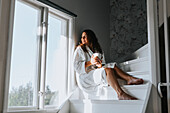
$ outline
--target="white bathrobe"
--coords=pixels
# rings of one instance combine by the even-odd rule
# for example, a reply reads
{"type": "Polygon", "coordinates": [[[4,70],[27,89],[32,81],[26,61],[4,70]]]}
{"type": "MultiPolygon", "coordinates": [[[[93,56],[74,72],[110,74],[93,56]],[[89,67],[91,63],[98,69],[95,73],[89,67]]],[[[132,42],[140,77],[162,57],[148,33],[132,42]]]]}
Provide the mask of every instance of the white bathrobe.
{"type": "MultiPolygon", "coordinates": [[[[101,91],[103,86],[108,86],[108,84],[106,78],[106,73],[104,68],[100,68],[93,70],[89,71],[91,72],[86,72],[85,67],[85,62],[90,61],[91,57],[94,53],[92,52],[88,46],[86,46],[88,53],[83,51],[83,49],[79,46],[78,46],[75,51],[74,54],[74,68],[76,72],[76,77],[79,88],[83,91],[89,94],[100,95],[101,91]]],[[[102,63],[105,63],[104,55],[103,54],[102,63]]]]}

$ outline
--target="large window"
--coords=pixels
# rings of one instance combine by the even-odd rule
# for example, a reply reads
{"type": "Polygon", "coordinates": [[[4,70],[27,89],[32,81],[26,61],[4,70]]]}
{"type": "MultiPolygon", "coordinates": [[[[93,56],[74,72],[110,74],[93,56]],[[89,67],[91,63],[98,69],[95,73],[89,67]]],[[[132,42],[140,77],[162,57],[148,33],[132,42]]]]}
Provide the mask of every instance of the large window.
{"type": "Polygon", "coordinates": [[[38,4],[34,4],[34,2],[28,2],[20,0],[16,0],[15,5],[14,21],[12,37],[12,41],[10,67],[10,72],[9,76],[10,78],[9,82],[8,99],[8,109],[28,109],[26,108],[33,109],[42,109],[50,107],[55,108],[62,104],[62,103],[67,96],[68,70],[68,59],[69,48],[68,48],[70,32],[71,17],[66,15],[58,11],[45,7],[39,6],[38,4]]]}

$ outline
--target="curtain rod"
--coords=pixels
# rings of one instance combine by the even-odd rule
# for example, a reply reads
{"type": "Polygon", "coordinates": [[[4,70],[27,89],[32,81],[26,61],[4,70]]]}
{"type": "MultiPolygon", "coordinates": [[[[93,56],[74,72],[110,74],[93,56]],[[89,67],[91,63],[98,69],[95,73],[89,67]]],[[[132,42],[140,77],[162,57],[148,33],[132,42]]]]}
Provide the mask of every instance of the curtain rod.
{"type": "Polygon", "coordinates": [[[66,9],[48,0],[36,0],[45,4],[58,10],[63,12],[72,16],[77,17],[77,15],[73,13],[70,11],[69,11],[66,9]]]}

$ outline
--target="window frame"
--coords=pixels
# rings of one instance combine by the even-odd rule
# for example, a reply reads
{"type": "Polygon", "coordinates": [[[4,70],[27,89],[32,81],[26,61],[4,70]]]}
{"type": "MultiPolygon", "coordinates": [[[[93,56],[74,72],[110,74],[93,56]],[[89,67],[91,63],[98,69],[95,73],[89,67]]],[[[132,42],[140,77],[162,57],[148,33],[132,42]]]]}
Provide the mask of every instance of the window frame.
{"type": "MultiPolygon", "coordinates": [[[[56,16],[52,18],[58,18],[56,19],[62,20],[62,18],[65,22],[66,20],[66,38],[67,36],[66,42],[66,46],[67,50],[66,51],[66,68],[65,66],[66,70],[66,75],[64,75],[66,78],[66,83],[65,92],[68,93],[68,90],[67,92],[68,88],[67,89],[68,85],[68,76],[67,78],[68,72],[68,63],[69,55],[68,57],[69,47],[68,49],[69,45],[69,31],[68,33],[69,29],[69,27],[68,29],[69,25],[68,22],[69,24],[69,19],[66,18],[61,15],[60,15],[56,13],[50,9],[49,8],[48,15],[56,16]]],[[[56,109],[57,107],[53,105],[44,105],[44,108],[47,109],[56,109]]],[[[48,32],[48,27],[49,26],[46,26],[47,28],[46,28],[48,32]]],[[[45,76],[44,78],[46,78],[46,73],[45,76]]],[[[66,94],[67,96],[69,95],[67,94],[66,94]]],[[[45,86],[44,89],[45,91],[45,86]]],[[[43,103],[45,104],[44,101],[43,103]]],[[[45,80],[46,82],[46,79],[45,80]]]]}
{"type": "MultiPolygon", "coordinates": [[[[23,106],[17,107],[19,106],[12,107],[8,107],[8,99],[9,91],[10,75],[11,62],[12,48],[13,33],[14,27],[14,21],[15,11],[16,1],[18,0],[13,0],[11,3],[10,18],[9,34],[8,49],[7,61],[6,76],[5,91],[5,95],[4,110],[7,111],[25,110],[34,110],[38,109],[39,103],[38,101],[39,99],[37,95],[37,101],[35,102],[36,104],[36,106],[26,106],[28,107],[23,106]]],[[[18,1],[23,3],[36,9],[40,10],[42,13],[42,7],[41,7],[36,4],[34,4],[30,2],[19,0],[18,1]]],[[[39,77],[40,69],[39,71],[40,66],[39,65],[40,65],[40,61],[36,61],[38,62],[38,72],[37,78],[38,76],[37,81],[37,89],[35,90],[39,91],[39,80],[38,82],[40,75],[39,77]]],[[[38,24],[41,25],[41,21],[39,21],[38,24]]],[[[42,14],[39,14],[40,18],[41,18],[42,14]]],[[[39,52],[38,54],[39,56],[37,57],[41,57],[39,52]]],[[[39,46],[39,51],[41,47],[39,46]]],[[[39,45],[40,45],[41,42],[39,42],[39,45]]],[[[39,38],[41,39],[40,36],[39,38]]]]}
{"type": "MultiPolygon", "coordinates": [[[[37,97],[36,107],[31,107],[27,106],[25,107],[21,106],[17,107],[8,107],[8,96],[9,92],[10,74],[10,69],[11,59],[12,49],[13,31],[14,25],[13,27],[14,22],[15,4],[17,0],[12,0],[11,2],[10,17],[9,35],[8,40],[8,44],[7,63],[6,69],[5,88],[5,98],[3,112],[5,113],[19,111],[37,111],[50,110],[59,111],[57,110],[61,107],[59,105],[58,107],[52,106],[44,106],[44,96],[43,94],[43,102],[40,98],[40,96],[38,96],[37,97]],[[43,103],[41,103],[42,101],[43,103]]],[[[67,42],[67,57],[66,61],[68,65],[66,65],[67,71],[65,77],[66,75],[66,92],[68,97],[68,77],[70,75],[69,73],[70,51],[70,41],[73,35],[74,31],[74,20],[75,18],[69,15],[51,7],[43,4],[40,2],[34,0],[26,1],[18,0],[24,3],[35,7],[40,9],[42,13],[41,14],[40,17],[41,15],[40,23],[42,23],[44,20],[45,17],[42,17],[44,15],[43,12],[44,12],[47,14],[51,13],[54,14],[60,18],[62,18],[67,21],[67,42]],[[43,11],[43,9],[45,10],[47,11],[43,11]]],[[[45,73],[45,70],[42,70],[42,65],[46,65],[47,64],[42,64],[42,47],[43,43],[42,41],[44,37],[42,35],[38,37],[41,39],[39,43],[40,44],[39,49],[39,56],[38,66],[37,91],[37,96],[40,90],[44,91],[43,92],[44,95],[45,94],[45,79],[41,80],[40,78],[42,78],[42,72],[40,71],[44,71],[45,73]],[[44,86],[41,84],[44,83],[44,86]]],[[[46,32],[48,29],[47,24],[46,26],[46,32]]],[[[48,22],[48,16],[45,16],[47,17],[46,21],[48,22]]],[[[46,33],[46,40],[47,38],[47,31],[46,33]]],[[[45,63],[46,61],[46,55],[45,57],[45,63]]],[[[66,97],[67,100],[69,98],[67,97],[66,97]]],[[[45,74],[44,72],[44,76],[45,78],[45,74]]],[[[42,26],[42,24],[41,24],[41,28],[42,26]]]]}

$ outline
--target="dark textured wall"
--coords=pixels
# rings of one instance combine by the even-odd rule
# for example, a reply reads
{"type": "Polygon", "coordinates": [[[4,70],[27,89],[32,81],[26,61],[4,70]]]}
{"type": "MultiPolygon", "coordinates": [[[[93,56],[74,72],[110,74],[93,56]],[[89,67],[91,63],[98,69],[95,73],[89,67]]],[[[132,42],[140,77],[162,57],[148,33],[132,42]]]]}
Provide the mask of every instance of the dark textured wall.
{"type": "Polygon", "coordinates": [[[147,13],[146,1],[144,0],[110,0],[110,34],[111,42],[110,53],[110,57],[111,61],[121,62],[125,60],[125,57],[132,53],[147,43],[147,13]]]}

